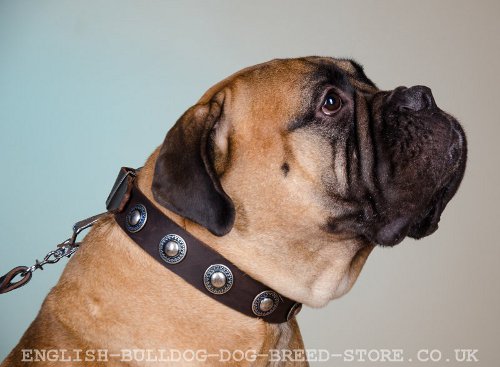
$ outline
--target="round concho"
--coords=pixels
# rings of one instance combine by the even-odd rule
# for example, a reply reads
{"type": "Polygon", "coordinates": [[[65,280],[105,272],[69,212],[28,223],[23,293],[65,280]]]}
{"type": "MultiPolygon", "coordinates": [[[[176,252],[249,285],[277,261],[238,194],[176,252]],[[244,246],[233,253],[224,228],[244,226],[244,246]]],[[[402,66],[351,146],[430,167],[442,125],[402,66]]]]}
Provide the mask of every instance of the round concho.
{"type": "Polygon", "coordinates": [[[278,306],[280,301],[279,296],[276,292],[270,290],[266,290],[258,294],[254,299],[252,305],[252,310],[255,315],[263,317],[269,315],[275,311],[278,306]]]}
{"type": "Polygon", "coordinates": [[[207,290],[212,293],[219,295],[227,293],[231,288],[233,284],[234,280],[233,275],[231,271],[227,266],[220,264],[216,264],[208,267],[204,274],[204,284],[207,290]]]}
{"type": "Polygon", "coordinates": [[[144,226],[147,220],[147,211],[144,205],[138,204],[129,210],[129,212],[126,217],[125,222],[126,229],[131,233],[135,233],[141,230],[144,226]]]}
{"type": "Polygon", "coordinates": [[[187,247],[186,243],[183,238],[175,234],[168,234],[162,238],[159,244],[159,252],[160,256],[166,263],[171,264],[177,264],[183,260],[187,253],[187,247]]]}

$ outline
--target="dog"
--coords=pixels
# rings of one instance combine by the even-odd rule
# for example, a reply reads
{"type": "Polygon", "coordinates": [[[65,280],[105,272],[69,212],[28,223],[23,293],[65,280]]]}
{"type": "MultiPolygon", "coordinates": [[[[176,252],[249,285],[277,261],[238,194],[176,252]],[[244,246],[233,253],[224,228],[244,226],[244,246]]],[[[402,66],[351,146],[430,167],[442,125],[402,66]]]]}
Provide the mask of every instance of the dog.
{"type": "MultiPolygon", "coordinates": [[[[251,278],[266,285],[285,297],[311,307],[321,307],[350,290],[374,246],[395,246],[406,237],[421,238],[435,232],[443,209],[456,192],[464,174],[466,161],[466,137],[457,120],[437,107],[430,89],[424,86],[400,87],[387,91],[379,90],[354,60],[323,57],[306,57],[294,59],[278,59],[241,70],[210,88],[195,105],[188,109],[168,133],[163,144],[152,153],[137,176],[136,185],[161,213],[191,235],[234,264],[251,278]]],[[[121,228],[112,214],[108,214],[94,226],[75,255],[69,261],[59,281],[46,298],[37,317],[1,366],[42,365],[166,365],[230,365],[234,366],[307,365],[307,355],[294,359],[269,359],[270,351],[282,350],[303,351],[304,347],[296,319],[280,323],[270,323],[258,317],[250,317],[207,296],[144,252],[121,228]],[[123,354],[123,350],[159,351],[166,349],[179,351],[180,358],[148,360],[123,354]],[[200,354],[191,359],[185,350],[219,354],[217,359],[200,354]],[[47,353],[40,361],[42,350],[56,350],[58,361],[53,363],[47,353]],[[238,359],[232,351],[255,352],[238,359]],[[72,363],[60,357],[62,352],[71,354],[72,363]],[[219,358],[221,349],[231,358],[219,358]]]]}

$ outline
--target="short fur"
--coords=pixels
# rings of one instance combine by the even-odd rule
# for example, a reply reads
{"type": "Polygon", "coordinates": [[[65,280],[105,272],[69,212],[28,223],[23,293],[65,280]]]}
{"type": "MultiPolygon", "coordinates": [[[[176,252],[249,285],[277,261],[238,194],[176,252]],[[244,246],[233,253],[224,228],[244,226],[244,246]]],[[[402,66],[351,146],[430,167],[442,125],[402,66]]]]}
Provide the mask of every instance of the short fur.
{"type": "MultiPolygon", "coordinates": [[[[349,60],[311,57],[299,59],[275,60],[243,70],[217,84],[206,92],[197,104],[186,112],[167,135],[164,143],[148,159],[138,177],[138,186],[166,215],[249,274],[285,296],[312,307],[319,307],[344,294],[351,288],[375,244],[394,245],[408,235],[419,237],[432,233],[446,204],[458,187],[465,167],[466,146],[464,133],[456,121],[433,105],[423,107],[420,98],[428,98],[430,92],[404,88],[381,92],[364,74],[361,67],[349,60]],[[342,108],[332,116],[321,113],[325,93],[335,93],[342,101],[342,108]]],[[[38,315],[2,366],[20,366],[21,349],[106,349],[115,354],[122,349],[204,349],[214,353],[221,349],[253,350],[265,354],[271,349],[302,349],[303,345],[296,319],[276,326],[241,314],[205,296],[144,253],[108,215],[93,228],[76,254],[72,257],[58,283],[46,298],[38,315]]],[[[274,365],[262,357],[253,362],[228,363],[234,366],[267,366],[274,365]]],[[[89,366],[122,365],[115,359],[107,363],[88,362],[89,366]]],[[[217,359],[199,364],[219,366],[217,359]]],[[[308,362],[287,362],[286,365],[304,365],[308,362]]],[[[62,364],[46,362],[37,365],[46,366],[62,364]]]]}

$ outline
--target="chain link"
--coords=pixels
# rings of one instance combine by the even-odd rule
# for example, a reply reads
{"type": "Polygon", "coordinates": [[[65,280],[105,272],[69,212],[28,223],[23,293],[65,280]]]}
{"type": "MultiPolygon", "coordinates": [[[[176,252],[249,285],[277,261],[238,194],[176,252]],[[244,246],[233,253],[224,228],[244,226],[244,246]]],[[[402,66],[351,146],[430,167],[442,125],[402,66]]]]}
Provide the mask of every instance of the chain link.
{"type": "Polygon", "coordinates": [[[82,220],[74,224],[72,236],[70,238],[58,245],[56,249],[48,252],[42,261],[36,260],[32,266],[18,266],[12,269],[8,272],[0,277],[0,294],[7,293],[24,285],[30,281],[33,272],[39,269],[43,271],[43,266],[50,264],[54,264],[64,257],[69,257],[77,251],[81,243],[76,241],[79,234],[83,231],[91,227],[104,215],[119,210],[120,206],[125,197],[128,201],[127,193],[137,173],[140,169],[134,169],[126,167],[122,167],[116,180],[112,190],[106,201],[106,209],[109,211],[82,220]]]}
{"type": "Polygon", "coordinates": [[[70,238],[59,245],[58,244],[58,248],[47,253],[47,254],[42,261],[35,260],[35,264],[27,268],[23,275],[29,272],[33,273],[37,269],[43,270],[43,266],[47,264],[54,264],[58,262],[61,258],[65,257],[69,257],[78,250],[80,243],[72,243],[70,238]]]}
{"type": "Polygon", "coordinates": [[[0,294],[5,293],[20,287],[27,283],[31,279],[32,273],[39,269],[43,271],[43,266],[56,263],[64,257],[69,257],[77,251],[81,243],[82,242],[76,242],[77,237],[82,231],[91,227],[106,213],[102,213],[78,222],[73,226],[73,232],[72,237],[59,244],[55,250],[48,252],[42,261],[36,260],[32,266],[28,267],[22,266],[13,268],[10,272],[0,277],[0,294]],[[19,277],[22,279],[14,280],[19,277]]]}

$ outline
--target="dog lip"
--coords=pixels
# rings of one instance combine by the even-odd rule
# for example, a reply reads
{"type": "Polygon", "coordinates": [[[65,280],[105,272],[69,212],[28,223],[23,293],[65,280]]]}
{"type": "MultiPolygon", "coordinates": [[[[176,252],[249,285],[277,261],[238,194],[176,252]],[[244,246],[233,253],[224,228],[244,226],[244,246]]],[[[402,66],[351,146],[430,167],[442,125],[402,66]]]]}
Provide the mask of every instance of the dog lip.
{"type": "Polygon", "coordinates": [[[448,154],[450,161],[454,167],[460,162],[462,158],[464,153],[463,146],[463,139],[461,135],[456,131],[455,132],[455,133],[458,137],[458,139],[451,142],[449,147],[448,150],[448,154]]]}
{"type": "Polygon", "coordinates": [[[383,246],[388,246],[392,247],[400,243],[405,237],[407,233],[409,225],[409,219],[406,217],[400,217],[383,226],[383,227],[378,230],[375,236],[375,241],[378,245],[383,246]]]}
{"type": "Polygon", "coordinates": [[[421,233],[426,236],[436,229],[440,214],[455,191],[453,187],[463,175],[466,153],[466,137],[461,125],[453,116],[442,110],[434,104],[428,108],[416,111],[398,111],[390,101],[391,92],[379,91],[373,95],[368,105],[369,125],[362,125],[355,119],[356,148],[352,151],[372,151],[364,148],[373,146],[373,154],[368,156],[358,154],[350,167],[353,176],[351,191],[361,206],[350,210],[342,216],[337,215],[330,218],[323,229],[330,233],[338,235],[346,232],[350,235],[360,235],[369,243],[384,247],[391,247],[400,243],[408,236],[413,237],[421,233]],[[415,165],[414,170],[405,168],[397,158],[415,165]],[[431,170],[426,164],[428,158],[434,166],[431,170]],[[404,142],[396,151],[394,143],[404,142]],[[450,185],[449,191],[445,194],[441,190],[450,185]],[[440,191],[445,199],[440,203],[440,191]],[[370,129],[368,134],[363,129],[370,129]],[[431,156],[427,152],[435,152],[431,156]],[[390,134],[393,128],[395,134],[390,134]]]}
{"type": "Polygon", "coordinates": [[[466,137],[461,125],[453,116],[442,110],[434,103],[427,108],[419,110],[402,110],[398,108],[397,95],[406,87],[399,87],[396,91],[379,93],[373,98],[371,115],[373,127],[372,138],[377,146],[374,176],[377,183],[375,192],[370,195],[374,200],[375,217],[366,215],[364,221],[367,227],[363,234],[369,240],[378,245],[391,247],[400,243],[408,236],[416,238],[427,236],[436,230],[440,215],[447,203],[454,194],[463,174],[466,156],[466,137]],[[421,183],[430,188],[422,192],[423,197],[418,195],[419,185],[413,187],[415,193],[405,199],[407,182],[403,180],[401,174],[407,173],[410,180],[414,172],[404,170],[405,165],[400,167],[393,162],[400,162],[399,158],[413,163],[430,181],[421,183]],[[428,172],[422,163],[428,156],[420,150],[427,146],[437,154],[429,157],[434,162],[436,171],[428,172]],[[395,143],[399,143],[410,134],[415,143],[415,150],[412,150],[413,145],[401,144],[405,149],[393,149],[395,143]],[[433,134],[439,140],[432,140],[433,134]],[[435,186],[431,192],[430,185],[435,186]],[[406,209],[404,202],[409,205],[406,209]],[[392,211],[386,209],[393,207],[392,211]],[[389,133],[394,129],[394,134],[389,133]],[[401,194],[402,198],[397,197],[401,194]]]}
{"type": "Polygon", "coordinates": [[[450,116],[451,118],[451,128],[453,132],[457,138],[453,140],[451,144],[449,149],[450,155],[458,151],[458,155],[457,160],[460,161],[463,157],[465,153],[465,146],[466,142],[465,133],[459,124],[457,120],[450,116]]]}

